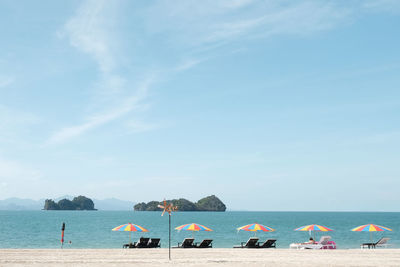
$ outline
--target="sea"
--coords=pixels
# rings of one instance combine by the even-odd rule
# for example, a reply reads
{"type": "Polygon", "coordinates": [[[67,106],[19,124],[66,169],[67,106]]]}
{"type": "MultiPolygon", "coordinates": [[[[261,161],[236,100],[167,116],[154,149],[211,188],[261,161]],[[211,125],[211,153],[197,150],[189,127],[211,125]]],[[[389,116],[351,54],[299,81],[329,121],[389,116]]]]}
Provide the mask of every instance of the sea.
{"type": "MultiPolygon", "coordinates": [[[[257,237],[262,241],[271,238],[277,239],[277,248],[289,248],[290,243],[307,241],[315,233],[293,231],[298,227],[310,224],[317,224],[332,228],[333,232],[315,232],[317,241],[322,235],[329,235],[336,243],[338,249],[359,248],[360,244],[371,240],[375,241],[384,236],[390,238],[390,248],[400,248],[400,213],[396,212],[270,212],[230,211],[227,212],[174,212],[171,217],[171,243],[174,247],[186,237],[195,237],[195,242],[207,238],[213,239],[213,247],[222,248],[230,248],[248,240],[248,238],[254,236],[254,232],[236,231],[238,227],[253,223],[260,223],[276,229],[272,232],[256,232],[257,237]],[[352,232],[352,228],[368,223],[372,223],[392,228],[393,232],[352,232]],[[177,231],[173,228],[188,223],[198,223],[211,228],[213,232],[199,232],[177,231]]],[[[168,214],[161,216],[161,212],[109,211],[0,211],[0,248],[60,248],[61,231],[62,223],[66,223],[63,249],[92,248],[120,248],[131,240],[136,241],[142,236],[146,237],[161,238],[161,247],[168,247],[168,214]],[[115,227],[127,223],[133,223],[141,226],[149,230],[148,232],[116,232],[110,230],[115,227]]]]}

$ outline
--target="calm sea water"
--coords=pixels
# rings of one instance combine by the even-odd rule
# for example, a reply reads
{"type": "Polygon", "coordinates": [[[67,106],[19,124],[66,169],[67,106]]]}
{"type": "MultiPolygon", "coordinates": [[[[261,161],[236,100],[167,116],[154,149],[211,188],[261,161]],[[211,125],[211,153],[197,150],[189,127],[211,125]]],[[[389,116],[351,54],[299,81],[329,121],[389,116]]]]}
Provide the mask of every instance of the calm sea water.
{"type": "MultiPolygon", "coordinates": [[[[110,230],[116,226],[130,222],[140,225],[148,229],[149,233],[133,233],[132,241],[136,241],[141,236],[161,238],[162,247],[168,247],[168,216],[161,217],[159,212],[107,211],[0,211],[0,248],[58,248],[60,244],[61,223],[66,222],[65,240],[73,243],[64,245],[65,248],[119,248],[125,243],[129,242],[129,232],[114,232],[110,230]]],[[[260,239],[277,238],[278,248],[288,248],[290,243],[306,241],[309,237],[308,232],[297,232],[292,229],[308,224],[317,223],[331,228],[336,231],[328,233],[337,244],[339,248],[358,248],[360,243],[369,241],[370,237],[369,233],[363,232],[350,232],[351,229],[362,224],[373,223],[392,228],[394,232],[375,232],[373,236],[374,241],[383,236],[391,237],[392,247],[396,248],[400,247],[400,213],[346,212],[226,212],[222,213],[204,212],[175,212],[172,217],[172,227],[194,222],[210,227],[214,232],[198,232],[193,234],[196,240],[200,241],[204,238],[212,238],[214,247],[228,248],[247,240],[254,233],[246,232],[238,232],[234,229],[240,226],[255,222],[262,223],[277,230],[273,232],[256,234],[260,239]]],[[[192,232],[183,231],[179,232],[172,230],[172,244],[175,245],[186,237],[192,236],[192,232]]],[[[317,233],[317,240],[322,234],[317,233]]]]}

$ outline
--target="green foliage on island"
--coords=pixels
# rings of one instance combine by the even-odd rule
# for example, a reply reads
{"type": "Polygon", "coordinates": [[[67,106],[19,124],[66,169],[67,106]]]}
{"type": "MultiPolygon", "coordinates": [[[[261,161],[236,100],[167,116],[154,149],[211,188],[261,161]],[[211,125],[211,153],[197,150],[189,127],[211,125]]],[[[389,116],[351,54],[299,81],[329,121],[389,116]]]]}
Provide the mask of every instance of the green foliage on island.
{"type": "Polygon", "coordinates": [[[63,199],[59,201],[57,203],[51,199],[46,199],[45,202],[43,210],[97,210],[94,208],[94,204],[92,200],[84,196],[77,196],[79,197],[75,197],[72,201],[67,199],[63,199]]]}
{"type": "Polygon", "coordinates": [[[211,195],[211,196],[206,197],[199,200],[196,204],[198,210],[211,211],[225,211],[226,209],[226,207],[224,203],[218,199],[215,195],[211,195]]]}
{"type": "MultiPolygon", "coordinates": [[[[201,199],[195,203],[183,198],[170,200],[167,200],[168,203],[172,203],[173,205],[178,207],[178,211],[215,211],[222,212],[226,210],[226,206],[219,198],[214,195],[212,195],[201,199]]],[[[142,202],[135,205],[134,208],[135,211],[161,211],[163,210],[157,206],[159,205],[163,205],[163,202],[151,201],[147,203],[142,202]]]]}

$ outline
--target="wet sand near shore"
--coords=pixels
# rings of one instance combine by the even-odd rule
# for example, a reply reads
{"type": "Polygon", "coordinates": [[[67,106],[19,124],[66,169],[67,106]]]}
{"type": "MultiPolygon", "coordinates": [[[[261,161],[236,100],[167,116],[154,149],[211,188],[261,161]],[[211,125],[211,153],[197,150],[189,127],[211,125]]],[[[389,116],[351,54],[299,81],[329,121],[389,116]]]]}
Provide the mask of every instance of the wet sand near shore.
{"type": "Polygon", "coordinates": [[[217,248],[209,249],[172,249],[172,261],[168,261],[168,249],[161,249],[45,249],[0,249],[0,266],[259,266],[373,266],[400,266],[400,249],[382,249],[370,250],[366,249],[334,250],[300,250],[278,249],[221,249],[217,248]]]}

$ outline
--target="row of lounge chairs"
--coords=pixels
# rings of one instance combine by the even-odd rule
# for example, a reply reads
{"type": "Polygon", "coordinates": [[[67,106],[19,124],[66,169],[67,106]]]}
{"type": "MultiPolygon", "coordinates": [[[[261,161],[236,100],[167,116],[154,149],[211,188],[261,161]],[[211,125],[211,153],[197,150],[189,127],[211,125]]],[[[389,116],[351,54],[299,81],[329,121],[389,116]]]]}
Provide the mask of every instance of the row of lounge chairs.
{"type": "Polygon", "coordinates": [[[232,247],[235,248],[276,248],[276,239],[268,239],[264,242],[259,242],[259,238],[255,237],[251,237],[247,242],[241,242],[241,244],[237,246],[232,247]]]}
{"type": "Polygon", "coordinates": [[[171,248],[212,248],[212,239],[204,239],[203,241],[199,242],[194,242],[194,238],[185,238],[182,242],[178,242],[178,245],[171,248]]]}
{"type": "MultiPolygon", "coordinates": [[[[294,243],[290,244],[290,248],[295,249],[336,249],[336,244],[335,242],[330,240],[331,236],[322,236],[319,242],[313,243],[294,243]]],[[[360,245],[362,249],[363,248],[373,249],[377,247],[387,247],[390,238],[383,237],[373,244],[373,242],[367,243],[363,243],[360,245]]]]}
{"type": "MultiPolygon", "coordinates": [[[[330,240],[331,236],[322,236],[320,241],[314,244],[298,243],[294,243],[290,245],[290,248],[299,249],[336,249],[336,244],[330,240]]],[[[247,242],[241,242],[241,244],[233,247],[234,248],[276,248],[276,239],[268,239],[264,242],[259,242],[259,238],[255,237],[251,237],[247,242]]],[[[136,242],[123,245],[123,248],[158,248],[161,246],[160,242],[160,238],[148,238],[142,237],[136,242]]],[[[177,246],[171,248],[212,248],[212,239],[205,239],[200,242],[194,242],[194,238],[186,238],[181,242],[179,242],[177,246]]],[[[361,244],[361,248],[367,248],[386,247],[388,242],[389,238],[384,237],[374,243],[365,243],[361,244]]]]}
{"type": "MultiPolygon", "coordinates": [[[[258,242],[259,238],[255,237],[251,237],[247,242],[243,242],[238,246],[234,246],[234,248],[276,248],[276,239],[268,239],[264,242],[258,242]]],[[[123,248],[156,248],[160,247],[160,238],[148,238],[142,237],[136,242],[123,245],[123,248]]],[[[212,248],[212,239],[205,239],[200,242],[194,242],[194,238],[186,238],[182,241],[177,244],[178,245],[171,248],[212,248]]]]}
{"type": "MultiPolygon", "coordinates": [[[[251,237],[247,242],[243,242],[239,245],[238,246],[234,246],[234,248],[276,248],[276,239],[268,239],[264,242],[258,242],[259,238],[255,237],[251,237]]],[[[172,248],[211,248],[212,246],[212,239],[205,239],[201,242],[197,243],[194,242],[194,238],[185,238],[182,242],[177,243],[179,245],[172,248]]]]}
{"type": "Polygon", "coordinates": [[[160,242],[160,238],[149,238],[141,237],[137,242],[126,244],[123,245],[123,248],[158,248],[161,246],[160,242]]]}
{"type": "MultiPolygon", "coordinates": [[[[157,248],[161,247],[160,238],[149,238],[141,237],[137,242],[125,244],[124,243],[123,248],[157,248]]],[[[178,243],[178,246],[172,248],[211,248],[212,246],[212,239],[205,239],[201,242],[194,242],[194,238],[185,238],[182,243],[178,243]]]]}

